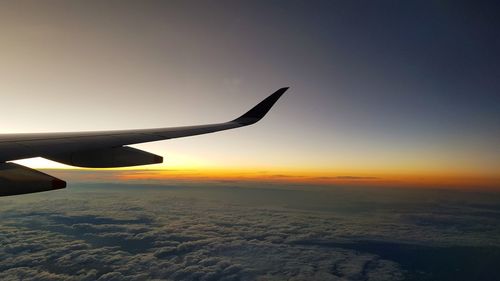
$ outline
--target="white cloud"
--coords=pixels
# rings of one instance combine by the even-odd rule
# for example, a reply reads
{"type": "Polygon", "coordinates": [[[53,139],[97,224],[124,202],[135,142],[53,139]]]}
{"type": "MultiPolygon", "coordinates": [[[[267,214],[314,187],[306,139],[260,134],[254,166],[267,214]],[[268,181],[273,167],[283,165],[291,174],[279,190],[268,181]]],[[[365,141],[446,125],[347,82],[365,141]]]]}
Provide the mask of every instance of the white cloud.
{"type": "Polygon", "coordinates": [[[87,192],[73,192],[59,193],[55,196],[44,194],[22,199],[10,199],[9,203],[1,206],[0,240],[4,246],[0,248],[0,280],[51,280],[284,280],[398,280],[403,278],[404,272],[398,263],[357,248],[350,248],[348,242],[374,239],[396,241],[411,240],[416,243],[461,242],[473,243],[478,240],[475,223],[483,221],[483,217],[469,218],[469,229],[462,228],[455,231],[432,223],[422,228],[422,220],[432,222],[430,218],[455,224],[452,213],[436,216],[431,213],[391,213],[377,206],[378,214],[366,217],[369,213],[315,210],[307,208],[289,208],[278,205],[254,205],[252,200],[233,200],[232,196],[240,190],[234,189],[230,195],[223,191],[178,189],[165,191],[87,192]]]}

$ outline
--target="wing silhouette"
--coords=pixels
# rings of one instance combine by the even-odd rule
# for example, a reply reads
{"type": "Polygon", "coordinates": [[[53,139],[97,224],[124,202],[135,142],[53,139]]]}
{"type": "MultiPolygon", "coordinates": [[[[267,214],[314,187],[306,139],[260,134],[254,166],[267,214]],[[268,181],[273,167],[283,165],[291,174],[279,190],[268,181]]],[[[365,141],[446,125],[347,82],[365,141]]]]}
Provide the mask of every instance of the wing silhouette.
{"type": "Polygon", "coordinates": [[[64,188],[67,183],[53,177],[20,165],[5,162],[15,160],[36,157],[42,157],[65,164],[81,167],[103,168],[120,167],[162,163],[164,159],[160,156],[126,146],[128,145],[204,134],[247,126],[255,123],[262,119],[276,102],[289,88],[285,87],[278,90],[241,116],[229,122],[203,125],[165,128],[129,130],[88,132],[48,133],[24,134],[0,134],[0,196],[30,193],[55,189],[64,188]]]}

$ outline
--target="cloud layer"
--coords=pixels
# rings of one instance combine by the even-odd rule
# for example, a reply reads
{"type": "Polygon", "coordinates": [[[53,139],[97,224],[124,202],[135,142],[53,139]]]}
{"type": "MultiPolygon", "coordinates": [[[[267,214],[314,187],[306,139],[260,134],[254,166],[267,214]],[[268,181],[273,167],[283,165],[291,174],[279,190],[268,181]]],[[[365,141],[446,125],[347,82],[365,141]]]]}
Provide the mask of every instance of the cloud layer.
{"type": "Polygon", "coordinates": [[[500,220],[499,210],[488,204],[465,206],[456,211],[451,203],[432,204],[432,212],[426,212],[420,207],[404,208],[394,215],[389,211],[399,205],[398,201],[379,196],[368,212],[364,196],[355,201],[349,196],[356,196],[356,192],[336,192],[284,190],[265,190],[238,188],[203,188],[100,186],[88,186],[60,192],[2,199],[0,231],[0,280],[281,280],[402,280],[407,272],[397,261],[386,258],[376,252],[348,246],[353,242],[370,240],[447,245],[491,245],[495,243],[499,228],[486,224],[500,220]],[[462,223],[457,216],[468,219],[462,223]]]}

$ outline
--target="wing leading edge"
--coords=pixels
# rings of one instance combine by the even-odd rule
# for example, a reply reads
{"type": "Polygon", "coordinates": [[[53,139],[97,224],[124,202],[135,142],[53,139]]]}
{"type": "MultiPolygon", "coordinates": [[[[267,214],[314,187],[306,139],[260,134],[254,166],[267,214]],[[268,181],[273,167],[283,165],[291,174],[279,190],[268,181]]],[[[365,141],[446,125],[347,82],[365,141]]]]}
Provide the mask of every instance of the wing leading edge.
{"type": "MultiPolygon", "coordinates": [[[[128,145],[198,135],[242,127],[254,124],[263,118],[277,101],[289,88],[285,87],[278,90],[241,116],[229,122],[203,125],[166,128],[132,130],[87,132],[20,134],[8,134],[0,135],[0,164],[9,161],[35,157],[42,157],[70,165],[86,167],[118,167],[149,164],[162,162],[162,157],[135,149],[124,147],[128,145]]],[[[0,196],[2,196],[1,190],[5,188],[2,183],[3,173],[0,168],[0,196]]]]}

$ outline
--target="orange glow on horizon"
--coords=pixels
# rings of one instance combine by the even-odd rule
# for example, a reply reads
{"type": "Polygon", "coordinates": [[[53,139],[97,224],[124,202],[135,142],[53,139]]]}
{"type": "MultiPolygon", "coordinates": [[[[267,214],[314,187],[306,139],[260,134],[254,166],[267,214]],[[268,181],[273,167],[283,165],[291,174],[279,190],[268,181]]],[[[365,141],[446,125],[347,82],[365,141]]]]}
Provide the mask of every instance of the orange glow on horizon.
{"type": "Polygon", "coordinates": [[[159,183],[172,181],[201,182],[251,182],[312,185],[362,186],[387,187],[400,187],[463,189],[500,190],[500,177],[477,175],[433,174],[400,174],[357,172],[312,171],[286,170],[275,169],[271,170],[253,169],[221,169],[205,168],[201,169],[197,167],[190,169],[140,169],[134,168],[112,169],[76,169],[72,168],[52,169],[53,173],[63,173],[66,178],[71,181],[109,181],[159,183]],[[86,174],[81,177],[77,174],[86,174]],[[89,171],[93,173],[84,173],[89,171]]]}
{"type": "Polygon", "coordinates": [[[348,168],[341,169],[337,168],[323,168],[273,167],[226,167],[212,166],[208,163],[202,163],[194,161],[176,161],[172,163],[146,166],[111,169],[86,169],[76,168],[39,158],[34,158],[16,162],[30,167],[42,169],[50,169],[55,176],[61,173],[60,177],[71,181],[98,181],[152,182],[157,183],[172,181],[207,182],[244,182],[324,185],[399,187],[463,189],[500,190],[500,175],[492,174],[481,174],[470,171],[466,173],[461,171],[446,171],[407,169],[396,170],[396,168],[375,170],[348,168]]]}

